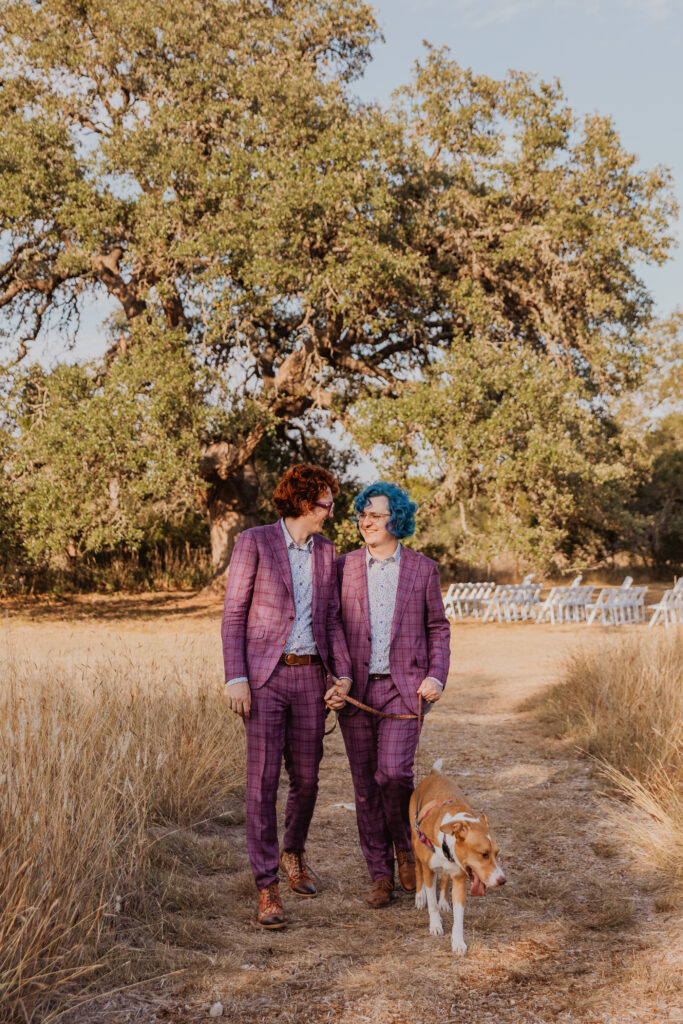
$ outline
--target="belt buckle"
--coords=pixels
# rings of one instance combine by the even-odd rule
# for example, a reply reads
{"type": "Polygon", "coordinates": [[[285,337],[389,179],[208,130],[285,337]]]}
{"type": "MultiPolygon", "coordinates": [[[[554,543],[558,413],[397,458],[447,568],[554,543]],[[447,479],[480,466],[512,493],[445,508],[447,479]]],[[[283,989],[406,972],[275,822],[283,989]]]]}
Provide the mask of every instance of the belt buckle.
{"type": "Polygon", "coordinates": [[[295,654],[289,653],[285,655],[285,665],[292,666],[297,664],[297,655],[295,654]]]}

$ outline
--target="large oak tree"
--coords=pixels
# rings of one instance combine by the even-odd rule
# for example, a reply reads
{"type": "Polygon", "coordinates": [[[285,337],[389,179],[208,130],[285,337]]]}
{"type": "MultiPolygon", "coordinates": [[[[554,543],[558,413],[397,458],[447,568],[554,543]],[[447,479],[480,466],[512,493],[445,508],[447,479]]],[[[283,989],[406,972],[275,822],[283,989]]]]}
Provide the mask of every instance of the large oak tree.
{"type": "Polygon", "coordinates": [[[253,500],[250,465],[264,436],[311,415],[340,418],[361,393],[391,394],[446,346],[483,337],[501,353],[524,346],[582,384],[591,402],[628,386],[637,374],[651,303],[636,268],[666,258],[672,201],[664,172],[641,172],[606,118],[577,119],[558,88],[516,73],[499,82],[462,69],[442,51],[429,51],[413,82],[388,112],[357,102],[351,91],[378,34],[371,8],[358,0],[180,0],[172,5],[154,0],[2,0],[0,115],[4,126],[0,154],[0,306],[17,359],[55,322],[73,328],[83,303],[108,293],[122,311],[113,356],[124,357],[130,344],[144,345],[146,324],[153,336],[160,317],[197,360],[220,370],[232,390],[230,428],[198,439],[198,471],[205,482],[215,566],[220,571],[253,500]]]}

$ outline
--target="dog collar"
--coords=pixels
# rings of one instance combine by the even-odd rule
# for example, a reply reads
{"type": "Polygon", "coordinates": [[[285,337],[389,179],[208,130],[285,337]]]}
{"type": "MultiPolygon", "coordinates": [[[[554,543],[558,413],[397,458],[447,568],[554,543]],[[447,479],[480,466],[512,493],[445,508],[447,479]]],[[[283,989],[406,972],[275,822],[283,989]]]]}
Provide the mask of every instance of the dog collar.
{"type": "Polygon", "coordinates": [[[457,863],[456,862],[448,847],[445,835],[442,842],[442,850],[443,854],[447,860],[453,863],[457,863]]]}
{"type": "MultiPolygon", "coordinates": [[[[414,825],[417,837],[420,842],[433,852],[435,852],[435,847],[427,835],[421,830],[421,825],[428,815],[434,810],[441,807],[455,802],[452,798],[444,801],[428,805],[427,810],[423,812],[419,820],[416,813],[414,825]]],[[[453,863],[453,858],[449,851],[444,855],[453,863]]],[[[445,848],[445,839],[441,847],[445,848]]]]}

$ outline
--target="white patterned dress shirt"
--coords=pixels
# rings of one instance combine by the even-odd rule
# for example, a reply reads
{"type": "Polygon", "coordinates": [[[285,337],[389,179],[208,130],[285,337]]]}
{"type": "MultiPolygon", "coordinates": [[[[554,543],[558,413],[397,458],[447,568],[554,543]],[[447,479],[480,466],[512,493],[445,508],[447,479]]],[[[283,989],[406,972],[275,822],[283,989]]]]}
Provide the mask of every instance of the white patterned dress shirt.
{"type": "MultiPolygon", "coordinates": [[[[371,642],[371,651],[368,671],[370,675],[390,675],[390,652],[392,625],[399,579],[401,551],[401,544],[398,543],[394,554],[384,559],[378,559],[371,555],[369,548],[366,545],[366,565],[369,603],[371,642]]],[[[433,677],[428,677],[442,687],[443,683],[433,677]]]]}
{"type": "Polygon", "coordinates": [[[284,653],[295,653],[299,655],[312,655],[317,653],[317,648],[313,633],[312,622],[313,578],[313,549],[314,543],[312,535],[303,546],[298,546],[291,537],[283,519],[281,523],[286,542],[292,577],[295,608],[295,619],[288,639],[283,649],[284,653]]]}

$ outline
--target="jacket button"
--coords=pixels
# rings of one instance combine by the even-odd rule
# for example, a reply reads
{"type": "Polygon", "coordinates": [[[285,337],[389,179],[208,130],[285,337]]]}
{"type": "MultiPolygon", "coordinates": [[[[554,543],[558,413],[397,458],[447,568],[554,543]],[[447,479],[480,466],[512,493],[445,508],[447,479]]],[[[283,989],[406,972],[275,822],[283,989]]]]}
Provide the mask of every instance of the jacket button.
{"type": "Polygon", "coordinates": [[[296,616],[290,615],[289,617],[289,621],[294,621],[295,617],[296,616]]]}
{"type": "Polygon", "coordinates": [[[369,662],[368,661],[364,661],[364,666],[369,666],[369,662]]]}
{"type": "Polygon", "coordinates": [[[372,637],[371,636],[367,636],[369,637],[367,638],[370,643],[372,641],[372,637]]]}

